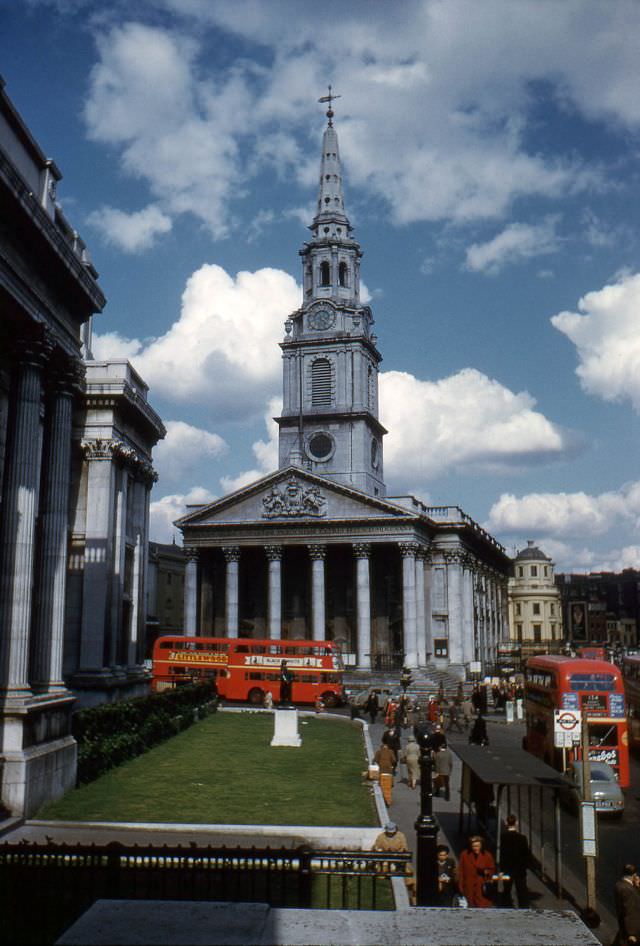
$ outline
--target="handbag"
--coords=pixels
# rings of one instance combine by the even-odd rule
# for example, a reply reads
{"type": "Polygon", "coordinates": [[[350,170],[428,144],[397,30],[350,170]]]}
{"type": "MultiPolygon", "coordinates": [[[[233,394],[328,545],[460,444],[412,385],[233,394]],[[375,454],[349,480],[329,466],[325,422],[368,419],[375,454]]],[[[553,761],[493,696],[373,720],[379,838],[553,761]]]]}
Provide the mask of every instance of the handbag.
{"type": "Polygon", "coordinates": [[[482,895],[486,898],[492,900],[496,897],[497,891],[496,884],[493,880],[482,882],[482,895]]]}

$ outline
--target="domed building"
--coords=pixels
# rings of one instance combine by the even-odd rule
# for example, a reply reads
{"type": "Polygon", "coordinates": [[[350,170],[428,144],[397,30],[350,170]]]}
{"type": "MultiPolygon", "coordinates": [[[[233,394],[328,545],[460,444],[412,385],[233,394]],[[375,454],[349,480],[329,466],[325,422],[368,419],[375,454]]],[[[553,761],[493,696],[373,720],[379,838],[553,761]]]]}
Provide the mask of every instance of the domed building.
{"type": "Polygon", "coordinates": [[[555,584],[553,561],[529,539],[526,548],[519,551],[513,561],[513,571],[508,584],[509,629],[511,643],[520,645],[522,658],[536,653],[557,652],[561,649],[563,637],[562,612],[560,592],[555,584]]]}

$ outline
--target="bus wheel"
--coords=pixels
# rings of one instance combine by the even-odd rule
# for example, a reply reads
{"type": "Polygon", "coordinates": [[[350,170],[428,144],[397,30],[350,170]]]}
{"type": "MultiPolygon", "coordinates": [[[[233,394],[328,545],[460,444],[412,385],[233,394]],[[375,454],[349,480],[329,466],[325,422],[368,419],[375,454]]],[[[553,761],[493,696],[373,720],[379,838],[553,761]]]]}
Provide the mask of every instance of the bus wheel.
{"type": "Polygon", "coordinates": [[[259,688],[254,688],[249,691],[248,696],[248,701],[253,705],[262,705],[264,701],[264,695],[263,691],[259,688]]]}
{"type": "Polygon", "coordinates": [[[326,691],[328,692],[323,693],[321,698],[326,708],[333,708],[337,706],[338,701],[335,693],[331,691],[326,691]]]}

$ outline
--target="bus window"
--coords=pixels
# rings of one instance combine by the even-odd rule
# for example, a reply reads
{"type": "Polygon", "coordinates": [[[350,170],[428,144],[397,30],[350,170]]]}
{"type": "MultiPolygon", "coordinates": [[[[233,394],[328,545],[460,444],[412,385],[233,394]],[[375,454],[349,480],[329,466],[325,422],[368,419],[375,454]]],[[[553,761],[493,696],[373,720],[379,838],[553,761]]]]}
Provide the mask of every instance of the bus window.
{"type": "Polygon", "coordinates": [[[235,647],[235,651],[238,653],[249,653],[251,649],[249,645],[245,644],[239,644],[235,647]]]}

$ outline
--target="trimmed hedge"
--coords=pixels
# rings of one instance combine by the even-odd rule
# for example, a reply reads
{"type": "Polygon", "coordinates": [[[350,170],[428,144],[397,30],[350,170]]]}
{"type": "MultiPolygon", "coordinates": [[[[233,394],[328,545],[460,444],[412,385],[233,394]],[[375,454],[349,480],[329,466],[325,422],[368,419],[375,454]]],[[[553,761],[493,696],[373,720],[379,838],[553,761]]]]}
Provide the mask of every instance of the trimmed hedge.
{"type": "Polygon", "coordinates": [[[217,708],[216,687],[211,681],[184,686],[125,701],[101,705],[80,711],[73,716],[73,734],[78,744],[78,783],[91,782],[110,769],[141,754],[150,748],[191,725],[194,720],[217,708]]]}

